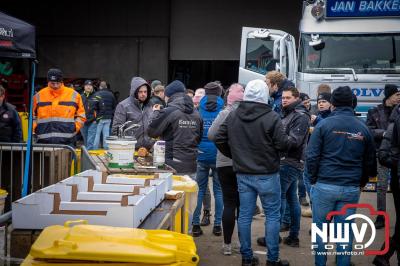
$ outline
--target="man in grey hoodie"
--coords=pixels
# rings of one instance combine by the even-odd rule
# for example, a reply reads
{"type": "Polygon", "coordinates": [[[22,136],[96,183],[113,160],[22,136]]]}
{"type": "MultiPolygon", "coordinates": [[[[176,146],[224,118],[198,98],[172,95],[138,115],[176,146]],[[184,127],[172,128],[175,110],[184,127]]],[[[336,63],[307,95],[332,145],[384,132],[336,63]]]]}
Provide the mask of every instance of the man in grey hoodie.
{"type": "Polygon", "coordinates": [[[140,125],[140,127],[125,132],[127,136],[134,136],[137,140],[136,149],[143,147],[149,149],[153,146],[154,142],[147,134],[147,130],[149,123],[149,118],[153,111],[149,101],[151,94],[151,88],[147,82],[141,77],[133,77],[131,83],[130,96],[118,104],[115,111],[112,128],[112,135],[118,135],[118,130],[121,125],[128,121],[131,121],[136,124],[140,125]]]}

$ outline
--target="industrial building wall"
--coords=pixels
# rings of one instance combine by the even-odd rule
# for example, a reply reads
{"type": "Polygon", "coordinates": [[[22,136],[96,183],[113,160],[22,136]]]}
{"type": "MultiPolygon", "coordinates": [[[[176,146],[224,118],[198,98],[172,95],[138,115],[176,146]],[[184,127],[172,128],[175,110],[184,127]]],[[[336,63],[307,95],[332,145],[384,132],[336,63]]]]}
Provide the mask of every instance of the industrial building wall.
{"type": "Polygon", "coordinates": [[[282,0],[278,1],[256,0],[239,1],[221,0],[216,1],[210,0],[173,0],[171,10],[171,37],[170,60],[239,60],[241,31],[243,26],[254,27],[261,27],[274,29],[278,29],[289,32],[294,36],[298,36],[298,26],[300,21],[302,8],[302,1],[298,0],[282,0]]]}
{"type": "Polygon", "coordinates": [[[166,83],[168,72],[169,30],[170,1],[166,0],[106,1],[92,1],[88,0],[74,1],[59,0],[55,2],[37,1],[3,1],[0,10],[36,25],[37,30],[38,70],[38,77],[45,77],[47,70],[51,67],[56,66],[62,69],[66,77],[73,78],[102,78],[110,82],[113,89],[120,91],[122,99],[129,95],[129,89],[130,79],[136,75],[140,75],[147,79],[160,79],[166,83]]]}

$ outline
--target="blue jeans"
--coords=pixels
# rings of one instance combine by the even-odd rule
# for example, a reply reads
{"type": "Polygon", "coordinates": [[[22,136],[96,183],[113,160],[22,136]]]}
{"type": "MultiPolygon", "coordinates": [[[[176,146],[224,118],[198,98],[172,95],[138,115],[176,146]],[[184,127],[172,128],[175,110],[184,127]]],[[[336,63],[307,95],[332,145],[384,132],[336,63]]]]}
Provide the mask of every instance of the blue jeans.
{"type": "MultiPolygon", "coordinates": [[[[343,208],[345,204],[351,204],[358,203],[360,194],[360,188],[355,186],[342,186],[326,184],[317,182],[316,184],[311,187],[311,197],[313,205],[312,212],[313,223],[316,223],[317,227],[321,229],[323,223],[330,222],[326,220],[327,214],[332,211],[339,211],[343,208]]],[[[315,265],[319,266],[326,265],[327,257],[323,254],[318,254],[318,252],[326,252],[325,245],[328,243],[323,243],[321,238],[317,234],[316,241],[313,245],[318,245],[318,247],[314,248],[315,254],[315,265]]],[[[351,221],[345,221],[345,218],[355,213],[356,209],[348,209],[345,215],[333,216],[333,223],[351,223],[351,221]]],[[[345,266],[350,265],[351,255],[337,255],[337,266],[345,266]]],[[[337,251],[341,252],[345,251],[352,252],[352,245],[353,237],[352,230],[350,230],[349,241],[344,249],[342,245],[337,245],[337,251]]]]}
{"type": "Polygon", "coordinates": [[[96,122],[92,122],[92,123],[87,125],[87,124],[84,125],[81,131],[82,136],[84,140],[84,144],[88,151],[89,150],[93,150],[93,146],[95,139],[97,127],[97,123],[96,122]]]}
{"type": "Polygon", "coordinates": [[[106,138],[109,136],[110,132],[111,119],[102,119],[104,120],[99,120],[97,123],[97,127],[95,135],[95,137],[93,145],[93,149],[97,150],[100,146],[100,136],[102,132],[103,137],[102,141],[104,150],[105,149],[108,149],[108,146],[106,142],[106,138]]]}
{"type": "Polygon", "coordinates": [[[256,204],[257,196],[259,196],[266,217],[265,226],[265,236],[268,253],[267,257],[269,261],[277,261],[279,258],[279,240],[280,220],[281,190],[279,173],[268,175],[251,175],[241,174],[237,173],[237,179],[240,202],[238,225],[238,230],[241,248],[240,249],[242,256],[242,258],[247,260],[253,258],[253,252],[251,246],[251,225],[256,204]]]}
{"type": "Polygon", "coordinates": [[[297,183],[300,176],[302,176],[302,171],[294,167],[287,165],[281,165],[280,171],[281,191],[281,216],[283,216],[287,207],[290,209],[290,231],[289,236],[294,238],[298,238],[300,227],[300,221],[301,211],[298,197],[297,193],[298,185],[297,183]]]}
{"type": "Polygon", "coordinates": [[[199,187],[197,205],[193,215],[193,225],[200,225],[200,215],[202,207],[202,203],[208,186],[209,174],[210,169],[212,170],[213,178],[213,188],[215,203],[215,207],[214,226],[221,226],[222,220],[223,207],[223,203],[222,192],[218,176],[216,169],[215,164],[210,164],[202,162],[198,162],[197,167],[196,180],[199,187]]]}
{"type": "Polygon", "coordinates": [[[304,185],[307,193],[310,199],[310,203],[311,201],[311,197],[310,193],[311,185],[311,178],[305,165],[304,169],[303,176],[304,185]]]}

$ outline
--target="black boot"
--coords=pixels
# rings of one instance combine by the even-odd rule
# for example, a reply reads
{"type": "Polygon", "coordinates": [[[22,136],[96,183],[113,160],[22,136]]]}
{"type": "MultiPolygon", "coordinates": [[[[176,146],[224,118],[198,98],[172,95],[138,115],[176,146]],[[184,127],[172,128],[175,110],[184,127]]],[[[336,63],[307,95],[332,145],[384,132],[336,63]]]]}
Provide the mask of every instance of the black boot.
{"type": "Polygon", "coordinates": [[[259,265],[259,261],[258,257],[253,257],[253,258],[248,260],[242,259],[242,266],[257,266],[259,265]]]}
{"type": "Polygon", "coordinates": [[[272,262],[267,260],[266,266],[288,266],[290,265],[288,261],[284,260],[279,260],[275,262],[272,262]]]}
{"type": "Polygon", "coordinates": [[[203,234],[203,232],[200,226],[198,225],[193,225],[192,231],[192,235],[193,237],[197,237],[203,234]]]}
{"type": "Polygon", "coordinates": [[[200,225],[202,226],[206,226],[210,225],[210,217],[211,215],[209,210],[204,210],[202,219],[200,225]]]}

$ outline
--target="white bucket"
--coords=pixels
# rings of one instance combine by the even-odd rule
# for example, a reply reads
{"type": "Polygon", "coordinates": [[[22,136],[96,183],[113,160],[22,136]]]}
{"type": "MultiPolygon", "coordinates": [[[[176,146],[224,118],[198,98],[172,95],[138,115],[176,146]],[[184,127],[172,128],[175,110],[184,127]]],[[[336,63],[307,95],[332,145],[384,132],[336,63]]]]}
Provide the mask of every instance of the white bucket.
{"type": "Polygon", "coordinates": [[[108,144],[109,148],[107,152],[107,157],[109,158],[109,162],[108,166],[112,168],[134,168],[134,160],[135,146],[137,141],[133,140],[119,139],[112,140],[107,138],[106,143],[108,144]]]}

